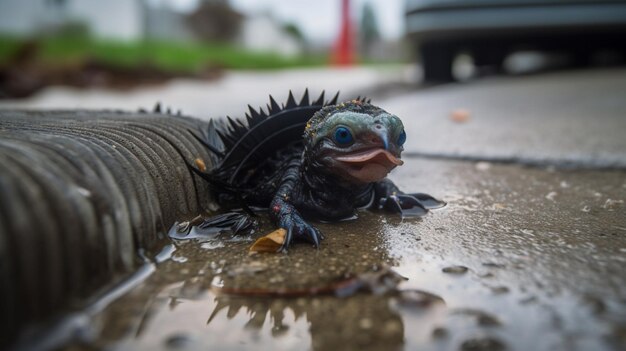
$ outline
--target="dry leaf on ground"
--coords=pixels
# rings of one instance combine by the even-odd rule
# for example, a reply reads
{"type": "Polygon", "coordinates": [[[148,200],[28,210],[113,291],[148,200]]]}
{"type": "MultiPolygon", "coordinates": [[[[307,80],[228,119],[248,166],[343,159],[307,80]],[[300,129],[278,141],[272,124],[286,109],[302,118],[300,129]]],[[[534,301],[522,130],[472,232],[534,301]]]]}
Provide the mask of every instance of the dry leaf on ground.
{"type": "Polygon", "coordinates": [[[271,252],[275,253],[281,248],[284,242],[286,234],[286,229],[280,228],[258,239],[250,248],[249,252],[271,252]]]}
{"type": "Polygon", "coordinates": [[[469,121],[470,117],[470,113],[468,110],[464,109],[456,109],[451,112],[450,117],[451,120],[457,123],[464,123],[469,121]]]}

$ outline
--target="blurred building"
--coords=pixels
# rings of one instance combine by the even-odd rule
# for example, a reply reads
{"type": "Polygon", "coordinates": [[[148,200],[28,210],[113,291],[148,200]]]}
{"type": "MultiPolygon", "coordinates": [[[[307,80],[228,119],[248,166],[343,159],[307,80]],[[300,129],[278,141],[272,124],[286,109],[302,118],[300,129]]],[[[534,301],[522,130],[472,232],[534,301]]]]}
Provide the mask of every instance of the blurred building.
{"type": "Polygon", "coordinates": [[[291,56],[303,53],[303,43],[294,36],[290,34],[285,30],[283,25],[268,14],[262,14],[254,17],[245,17],[241,25],[238,41],[242,46],[252,50],[263,51],[272,51],[287,56],[291,56]]]}
{"type": "MultiPolygon", "coordinates": [[[[229,8],[226,10],[236,15],[229,17],[223,16],[220,12],[210,11],[202,13],[197,11],[190,14],[178,12],[165,5],[154,4],[144,0],[0,0],[0,34],[22,37],[32,37],[64,30],[72,32],[82,29],[95,37],[119,40],[133,40],[150,39],[176,41],[202,40],[211,41],[229,41],[251,50],[276,52],[285,55],[295,55],[303,52],[303,42],[286,31],[284,25],[268,14],[262,14],[251,16],[240,14],[229,8]],[[206,35],[207,29],[213,28],[222,29],[232,27],[233,35],[212,37],[206,35]],[[238,19],[230,21],[230,17],[238,19]],[[193,25],[199,23],[204,26],[193,25]]],[[[205,1],[203,5],[229,7],[226,2],[205,1]]]]}
{"type": "Polygon", "coordinates": [[[80,23],[84,24],[91,34],[98,37],[126,40],[131,40],[143,37],[144,31],[144,8],[140,0],[0,0],[0,33],[25,37],[39,35],[64,26],[64,25],[80,23]]]}
{"type": "Polygon", "coordinates": [[[176,41],[188,41],[197,39],[197,37],[190,28],[187,22],[187,14],[177,12],[166,6],[151,6],[145,5],[143,8],[143,30],[143,39],[150,39],[176,41]]]}

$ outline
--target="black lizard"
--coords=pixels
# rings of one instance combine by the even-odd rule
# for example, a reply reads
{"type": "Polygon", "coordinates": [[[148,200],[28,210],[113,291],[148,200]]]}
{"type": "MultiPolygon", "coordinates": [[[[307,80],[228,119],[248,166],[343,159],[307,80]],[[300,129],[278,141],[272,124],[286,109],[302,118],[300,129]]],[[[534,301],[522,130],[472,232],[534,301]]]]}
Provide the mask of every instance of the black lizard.
{"type": "Polygon", "coordinates": [[[286,250],[294,239],[305,240],[319,247],[323,234],[304,219],[335,221],[356,217],[356,210],[360,208],[378,208],[408,216],[418,216],[426,214],[429,208],[441,207],[444,203],[426,194],[404,194],[385,175],[404,162],[400,158],[407,135],[400,119],[363,99],[359,99],[337,104],[338,93],[330,102],[324,102],[324,94],[310,104],[307,91],[301,101],[297,104],[291,92],[286,104],[280,107],[271,96],[267,113],[250,108],[246,123],[228,118],[227,128],[219,128],[212,121],[208,130],[196,137],[216,155],[217,166],[207,173],[191,166],[192,170],[208,181],[211,185],[219,205],[225,208],[242,208],[248,212],[233,212],[206,219],[201,227],[232,227],[235,232],[249,226],[248,214],[252,214],[251,208],[269,209],[269,215],[277,226],[287,231],[282,250],[286,250]]]}

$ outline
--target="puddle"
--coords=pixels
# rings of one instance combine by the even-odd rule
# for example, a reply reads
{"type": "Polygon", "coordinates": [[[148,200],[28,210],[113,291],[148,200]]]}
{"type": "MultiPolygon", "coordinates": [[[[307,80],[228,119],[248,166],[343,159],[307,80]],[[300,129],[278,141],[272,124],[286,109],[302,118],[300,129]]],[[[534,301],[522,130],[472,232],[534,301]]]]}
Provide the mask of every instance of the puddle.
{"type": "Polygon", "coordinates": [[[154,274],[92,318],[93,337],[67,343],[66,349],[200,350],[209,347],[222,350],[268,349],[276,350],[327,349],[391,350],[395,349],[452,350],[608,350],[620,348],[626,328],[626,278],[623,274],[623,251],[626,246],[622,228],[626,227],[621,200],[626,197],[622,173],[564,172],[491,164],[489,172],[477,171],[472,164],[429,161],[424,166],[393,174],[403,188],[428,191],[444,198],[449,205],[421,219],[402,219],[377,212],[361,212],[357,221],[330,224],[316,223],[326,236],[319,250],[301,242],[290,249],[288,254],[247,254],[253,240],[273,230],[263,217],[258,232],[246,237],[207,237],[175,242],[161,255],[172,257],[157,264],[154,274]],[[355,277],[369,277],[357,288],[348,288],[355,277]],[[406,280],[383,275],[387,266],[406,280]],[[429,178],[416,177],[416,169],[429,169],[429,178]],[[607,196],[595,197],[594,192],[610,194],[612,202],[603,209],[607,196]],[[580,210],[582,205],[604,210],[586,213],[580,210]],[[559,195],[547,200],[545,195],[558,188],[559,195]]]}

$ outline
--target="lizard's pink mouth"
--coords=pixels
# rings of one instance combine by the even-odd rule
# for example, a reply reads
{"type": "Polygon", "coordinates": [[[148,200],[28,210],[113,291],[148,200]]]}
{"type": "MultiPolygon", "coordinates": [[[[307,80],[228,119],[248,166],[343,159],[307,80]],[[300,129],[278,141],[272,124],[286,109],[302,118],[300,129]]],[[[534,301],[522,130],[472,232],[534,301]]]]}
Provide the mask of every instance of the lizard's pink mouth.
{"type": "Polygon", "coordinates": [[[364,183],[368,183],[382,180],[393,169],[397,166],[402,165],[404,162],[386,150],[382,149],[372,149],[364,151],[336,157],[336,160],[340,161],[347,166],[346,170],[349,175],[364,183]]]}

